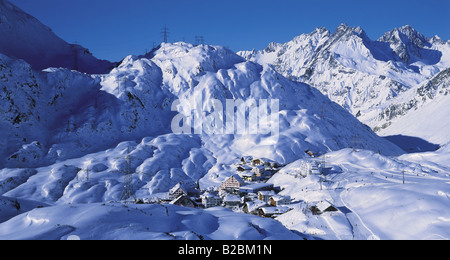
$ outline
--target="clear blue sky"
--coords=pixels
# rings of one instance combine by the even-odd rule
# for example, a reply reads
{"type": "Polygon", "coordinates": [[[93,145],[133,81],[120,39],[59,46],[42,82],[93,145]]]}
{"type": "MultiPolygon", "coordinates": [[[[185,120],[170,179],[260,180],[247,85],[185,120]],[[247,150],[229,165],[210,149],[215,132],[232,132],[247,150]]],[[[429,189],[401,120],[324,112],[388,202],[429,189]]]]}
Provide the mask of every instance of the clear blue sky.
{"type": "Polygon", "coordinates": [[[59,36],[70,43],[76,42],[87,48],[99,58],[117,61],[130,54],[141,54],[163,40],[159,32],[166,24],[170,32],[169,41],[184,41],[194,43],[196,35],[203,35],[207,44],[227,46],[234,51],[257,49],[264,49],[271,41],[283,43],[303,33],[309,33],[317,27],[325,27],[333,32],[342,22],[352,26],[361,26],[372,39],[378,39],[382,34],[395,28],[409,24],[428,37],[438,35],[445,40],[450,40],[450,0],[312,0],[308,1],[298,0],[229,0],[225,1],[209,0],[40,0],[9,0],[14,4],[35,17],[48,26],[59,36]]]}

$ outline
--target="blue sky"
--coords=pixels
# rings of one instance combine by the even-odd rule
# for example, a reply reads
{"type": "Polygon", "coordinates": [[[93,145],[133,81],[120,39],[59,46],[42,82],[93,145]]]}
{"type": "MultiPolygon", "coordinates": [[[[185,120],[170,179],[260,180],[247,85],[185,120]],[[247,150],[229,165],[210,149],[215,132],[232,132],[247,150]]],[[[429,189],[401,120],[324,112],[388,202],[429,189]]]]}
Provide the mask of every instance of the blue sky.
{"type": "Polygon", "coordinates": [[[9,0],[48,26],[59,36],[70,43],[76,42],[87,48],[99,58],[117,61],[130,54],[141,54],[163,40],[159,32],[166,24],[170,32],[169,41],[184,41],[194,43],[196,35],[202,35],[207,44],[226,46],[235,51],[257,49],[264,49],[271,41],[284,43],[303,33],[309,33],[317,27],[325,27],[333,32],[342,22],[352,26],[361,26],[372,39],[377,39],[389,30],[409,24],[428,37],[438,35],[445,40],[450,40],[450,0],[379,0],[375,1],[359,0],[312,0],[308,1],[290,0],[269,1],[265,0],[229,0],[225,1],[209,0],[41,0],[9,0]]]}

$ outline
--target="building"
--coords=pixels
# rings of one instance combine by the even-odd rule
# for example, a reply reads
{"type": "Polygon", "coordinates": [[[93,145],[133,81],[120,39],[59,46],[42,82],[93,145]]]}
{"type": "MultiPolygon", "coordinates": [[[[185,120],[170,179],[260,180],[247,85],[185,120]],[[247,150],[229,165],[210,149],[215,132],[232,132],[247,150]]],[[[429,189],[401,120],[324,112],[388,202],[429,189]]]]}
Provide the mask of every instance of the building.
{"type": "Polygon", "coordinates": [[[258,215],[258,210],[262,207],[268,206],[267,205],[267,203],[258,199],[254,199],[256,200],[249,201],[245,203],[242,209],[243,212],[249,214],[258,215]]]}
{"type": "Polygon", "coordinates": [[[173,188],[169,190],[169,199],[172,200],[179,198],[181,196],[187,196],[188,194],[187,190],[181,183],[177,183],[173,188]]]}
{"type": "Polygon", "coordinates": [[[325,212],[331,212],[338,211],[332,204],[327,201],[320,201],[320,202],[315,205],[315,206],[317,209],[319,214],[321,214],[325,212]]]}
{"type": "Polygon", "coordinates": [[[255,181],[257,179],[256,175],[253,173],[249,172],[245,172],[240,174],[241,178],[245,181],[250,181],[248,182],[255,181]]]}
{"type": "Polygon", "coordinates": [[[183,195],[171,201],[170,204],[179,206],[186,207],[195,208],[199,206],[192,200],[192,199],[185,195],[183,195]]]}
{"type": "Polygon", "coordinates": [[[255,173],[256,176],[259,177],[265,173],[265,166],[263,165],[259,165],[254,167],[253,166],[252,172],[255,173]]]}
{"type": "Polygon", "coordinates": [[[237,195],[228,194],[223,197],[223,203],[224,207],[230,208],[239,207],[241,203],[241,197],[237,195]]]}
{"type": "Polygon", "coordinates": [[[198,196],[199,192],[199,191],[195,189],[195,184],[192,182],[178,182],[173,188],[169,190],[169,199],[172,200],[173,200],[183,195],[188,196],[198,196]]]}
{"type": "Polygon", "coordinates": [[[202,205],[206,208],[214,207],[219,206],[221,205],[222,201],[221,197],[211,192],[206,192],[199,197],[201,197],[202,205]]]}
{"type": "Polygon", "coordinates": [[[219,194],[230,193],[234,193],[239,192],[239,188],[242,186],[245,186],[246,183],[244,181],[239,175],[235,174],[228,178],[223,182],[222,183],[218,189],[219,190],[219,194]]]}
{"type": "Polygon", "coordinates": [[[260,159],[253,159],[251,163],[253,166],[259,166],[264,164],[264,162],[260,159]]]}
{"type": "Polygon", "coordinates": [[[274,191],[270,190],[271,191],[260,191],[256,194],[258,194],[258,199],[263,201],[267,203],[268,203],[270,199],[272,196],[276,195],[274,191]]]}
{"type": "Polygon", "coordinates": [[[258,210],[258,214],[259,216],[268,217],[274,218],[289,211],[290,209],[289,207],[283,206],[278,206],[276,207],[260,207],[258,210]]]}

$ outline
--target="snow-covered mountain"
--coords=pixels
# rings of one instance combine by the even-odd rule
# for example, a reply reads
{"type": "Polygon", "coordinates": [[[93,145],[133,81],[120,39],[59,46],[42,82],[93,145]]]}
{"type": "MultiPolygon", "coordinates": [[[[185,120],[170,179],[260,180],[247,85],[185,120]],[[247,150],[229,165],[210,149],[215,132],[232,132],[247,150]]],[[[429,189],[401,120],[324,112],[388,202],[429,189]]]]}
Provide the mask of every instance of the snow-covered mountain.
{"type": "Polygon", "coordinates": [[[450,68],[442,71],[435,76],[430,80],[425,82],[410,89],[401,96],[394,99],[383,111],[379,118],[380,122],[384,122],[379,132],[380,135],[396,135],[400,134],[408,136],[418,137],[432,143],[442,145],[450,143],[450,138],[449,134],[450,124],[447,119],[450,114],[450,68]]]}
{"type": "Polygon", "coordinates": [[[275,69],[286,77],[309,84],[316,88],[349,111],[361,121],[377,131],[387,126],[383,116],[394,98],[421,84],[424,84],[440,72],[450,67],[450,42],[445,42],[437,36],[428,39],[410,26],[397,28],[383,35],[380,39],[373,42],[360,27],[353,28],[342,23],[333,34],[325,28],[319,28],[309,34],[303,34],[284,44],[271,43],[266,49],[259,51],[244,51],[237,53],[247,59],[263,64],[272,64],[275,69]]]}
{"type": "Polygon", "coordinates": [[[108,71],[113,67],[113,63],[95,58],[86,48],[76,44],[69,44],[60,38],[48,27],[44,25],[39,21],[6,0],[0,0],[0,35],[2,35],[0,42],[0,53],[10,57],[24,60],[37,70],[45,69],[51,67],[60,67],[77,70],[81,72],[92,73],[104,73],[108,71]]]}
{"type": "MultiPolygon", "coordinates": [[[[334,34],[322,28],[308,35],[303,35],[286,44],[272,44],[263,51],[237,54],[224,47],[183,43],[163,43],[144,56],[128,56],[108,72],[88,74],[73,70],[73,52],[68,51],[67,68],[41,68],[32,64],[34,59],[19,58],[10,51],[0,52],[0,145],[0,239],[301,239],[306,238],[337,239],[448,237],[449,210],[445,206],[450,195],[449,184],[448,143],[434,153],[408,154],[359,121],[347,110],[360,109],[359,118],[377,119],[377,123],[391,124],[385,135],[398,134],[394,127],[404,127],[406,118],[427,118],[437,108],[444,110],[436,118],[432,136],[446,139],[445,129],[439,133],[437,127],[448,114],[449,77],[446,51],[449,45],[436,37],[427,41],[406,27],[387,35],[385,40],[371,41],[361,29],[341,25],[334,34]],[[281,187],[282,193],[293,198],[289,212],[281,214],[277,220],[237,213],[225,208],[191,209],[157,201],[168,196],[168,191],[178,183],[195,183],[203,190],[215,188],[237,171],[236,165],[243,157],[257,158],[276,163],[278,172],[267,182],[281,187]],[[241,100],[251,108],[257,106],[251,101],[276,100],[280,106],[269,110],[278,117],[262,117],[257,126],[276,123],[276,131],[252,134],[195,132],[199,124],[187,124],[187,133],[173,133],[173,120],[181,115],[186,121],[224,111],[229,100],[241,100]],[[319,162],[330,166],[328,176],[310,175],[300,178],[301,164],[319,162]],[[333,215],[313,215],[309,203],[332,202],[339,210],[333,215]],[[144,205],[128,205],[123,199],[139,198],[144,205]],[[332,101],[315,87],[337,95],[329,95],[346,108],[332,101]],[[177,100],[193,107],[175,106],[177,100]],[[406,215],[418,222],[403,222],[406,215]],[[403,183],[406,171],[408,185],[403,183]]],[[[46,27],[7,2],[0,0],[2,14],[0,28],[7,23],[5,34],[14,36],[13,31],[25,32],[34,26],[38,33],[28,35],[58,46],[65,46],[46,27]]],[[[61,58],[55,50],[41,49],[44,56],[61,58]]],[[[222,120],[231,114],[219,114],[222,120]]],[[[18,46],[25,50],[30,45],[18,46]]]]}
{"type": "MultiPolygon", "coordinates": [[[[3,138],[3,164],[11,168],[50,166],[41,170],[42,181],[24,184],[10,193],[15,197],[43,197],[41,201],[54,202],[61,199],[63,189],[65,200],[71,201],[79,194],[70,190],[79,187],[68,185],[77,176],[77,170],[96,165],[95,161],[100,160],[102,172],[121,171],[128,146],[132,155],[137,157],[132,170],[146,173],[139,182],[148,194],[166,191],[181,180],[198,180],[205,177],[202,182],[216,184],[232,172],[230,165],[243,155],[270,159],[283,164],[307,156],[304,151],[309,150],[319,154],[354,146],[356,136],[360,147],[392,156],[403,153],[398,147],[381,138],[338,105],[332,102],[315,89],[303,83],[296,83],[285,78],[268,66],[246,61],[226,48],[206,45],[195,46],[185,43],[164,44],[146,57],[130,56],[108,74],[91,76],[63,69],[53,69],[40,72],[33,71],[25,62],[4,57],[2,75],[4,90],[2,105],[5,112],[2,128],[6,134],[3,138]],[[174,99],[189,100],[199,98],[206,112],[208,100],[215,99],[225,104],[227,99],[278,99],[280,104],[279,119],[279,131],[274,135],[212,135],[172,134],[170,124],[176,113],[170,110],[174,99]],[[68,179],[58,189],[58,195],[44,194],[29,194],[28,190],[36,185],[45,185],[49,171],[58,172],[61,166],[68,179]],[[132,141],[127,144],[116,145],[123,141],[132,141]],[[73,165],[73,171],[63,165],[73,165]],[[105,149],[117,147],[105,153],[105,149]]],[[[104,191],[111,195],[84,199],[97,202],[120,197],[121,182],[117,180],[104,191]]],[[[92,185],[105,186],[101,177],[98,183],[92,185]]]]}

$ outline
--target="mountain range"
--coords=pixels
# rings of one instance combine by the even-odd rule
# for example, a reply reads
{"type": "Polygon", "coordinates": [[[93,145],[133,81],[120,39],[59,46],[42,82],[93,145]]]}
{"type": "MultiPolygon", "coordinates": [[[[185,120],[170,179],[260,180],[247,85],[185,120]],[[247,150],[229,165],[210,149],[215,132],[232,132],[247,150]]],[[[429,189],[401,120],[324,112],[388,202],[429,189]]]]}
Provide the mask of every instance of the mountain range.
{"type": "MultiPolygon", "coordinates": [[[[438,35],[431,38],[425,37],[409,25],[398,28],[386,33],[377,40],[371,40],[362,28],[341,24],[333,33],[324,28],[318,28],[310,34],[303,34],[284,44],[276,43],[271,43],[264,50],[242,51],[237,53],[249,60],[264,64],[270,64],[277,71],[286,77],[293,80],[306,83],[318,89],[332,100],[346,109],[364,123],[368,125],[377,132],[390,133],[387,128],[399,118],[410,111],[419,109],[425,102],[415,102],[425,96],[432,100],[435,96],[447,96],[447,91],[434,91],[441,88],[440,84],[445,84],[446,71],[450,66],[450,41],[445,42],[438,35]]],[[[450,141],[447,136],[440,139],[445,143],[450,141]]],[[[431,129],[442,128],[438,125],[428,127],[431,129]]],[[[419,136],[423,135],[418,131],[419,136]]]]}

